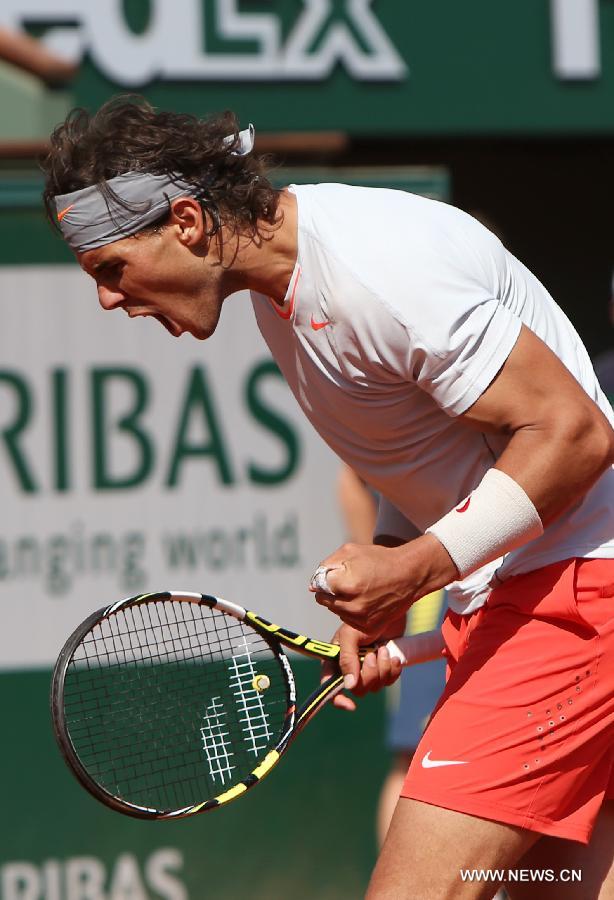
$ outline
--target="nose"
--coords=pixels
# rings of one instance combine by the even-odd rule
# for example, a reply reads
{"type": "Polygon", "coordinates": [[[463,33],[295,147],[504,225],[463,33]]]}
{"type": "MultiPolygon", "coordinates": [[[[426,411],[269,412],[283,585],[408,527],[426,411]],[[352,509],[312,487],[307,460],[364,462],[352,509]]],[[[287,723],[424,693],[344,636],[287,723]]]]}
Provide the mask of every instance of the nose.
{"type": "Polygon", "coordinates": [[[112,310],[118,307],[125,299],[125,295],[121,292],[117,290],[112,290],[103,285],[98,285],[97,287],[99,303],[104,310],[112,310]]]}

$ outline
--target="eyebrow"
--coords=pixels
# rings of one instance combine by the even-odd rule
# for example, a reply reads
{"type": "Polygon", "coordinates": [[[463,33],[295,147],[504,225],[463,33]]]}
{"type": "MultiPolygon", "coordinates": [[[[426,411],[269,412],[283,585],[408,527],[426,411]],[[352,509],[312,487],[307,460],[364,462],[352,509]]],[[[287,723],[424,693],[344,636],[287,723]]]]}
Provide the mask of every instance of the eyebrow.
{"type": "Polygon", "coordinates": [[[116,257],[109,257],[109,258],[100,262],[96,263],[92,266],[92,272],[97,273],[101,271],[106,268],[110,267],[119,263],[121,261],[116,257]]]}

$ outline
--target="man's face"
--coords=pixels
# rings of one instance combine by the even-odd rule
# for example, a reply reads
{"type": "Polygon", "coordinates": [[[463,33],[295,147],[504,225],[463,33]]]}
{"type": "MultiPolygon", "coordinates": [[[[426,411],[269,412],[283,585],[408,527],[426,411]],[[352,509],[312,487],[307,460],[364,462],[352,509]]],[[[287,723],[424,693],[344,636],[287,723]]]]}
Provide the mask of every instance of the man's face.
{"type": "Polygon", "coordinates": [[[200,340],[210,337],[217,325],[223,300],[221,285],[222,268],[216,260],[199,251],[197,246],[193,246],[178,238],[179,231],[171,224],[160,230],[122,239],[102,247],[79,254],[78,259],[81,266],[96,281],[100,305],[106,310],[123,309],[132,318],[139,316],[153,316],[176,338],[187,331],[200,340]]]}

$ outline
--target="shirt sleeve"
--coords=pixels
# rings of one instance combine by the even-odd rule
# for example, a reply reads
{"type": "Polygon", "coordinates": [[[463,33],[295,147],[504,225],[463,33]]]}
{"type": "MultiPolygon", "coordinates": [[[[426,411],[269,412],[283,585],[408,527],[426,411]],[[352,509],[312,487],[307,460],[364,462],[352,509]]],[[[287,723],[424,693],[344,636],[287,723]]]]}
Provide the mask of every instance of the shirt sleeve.
{"type": "Polygon", "coordinates": [[[491,298],[464,309],[460,316],[457,310],[450,311],[450,305],[443,303],[440,307],[440,318],[434,331],[436,340],[431,340],[417,329],[410,326],[410,345],[408,355],[408,377],[433,398],[440,408],[451,416],[461,415],[476,401],[488,387],[504,364],[516,343],[522,326],[521,320],[504,307],[496,298],[491,298]]]}
{"type": "Polygon", "coordinates": [[[407,255],[404,281],[395,269],[396,279],[384,275],[381,282],[385,292],[380,297],[406,331],[407,342],[402,374],[432,397],[439,407],[450,416],[457,416],[465,412],[485,391],[504,364],[516,343],[522,326],[519,307],[513,298],[529,291],[530,285],[517,283],[510,267],[507,252],[499,240],[479,223],[459,210],[438,210],[436,227],[425,225],[423,234],[413,234],[414,242],[407,255]]]}

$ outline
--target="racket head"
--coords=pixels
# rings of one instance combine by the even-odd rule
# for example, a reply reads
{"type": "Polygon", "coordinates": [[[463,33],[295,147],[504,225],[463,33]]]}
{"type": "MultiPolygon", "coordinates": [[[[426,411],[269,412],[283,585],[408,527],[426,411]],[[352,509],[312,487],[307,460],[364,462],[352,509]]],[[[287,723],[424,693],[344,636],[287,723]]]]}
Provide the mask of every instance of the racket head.
{"type": "Polygon", "coordinates": [[[242,619],[246,610],[212,596],[183,592],[161,592],[131,597],[91,614],[69,637],[57,660],[52,679],[51,706],[55,736],[67,764],[85,789],[107,806],[134,817],[148,819],[178,818],[219,807],[254,786],[276,763],[287,746],[296,726],[296,688],[290,663],[275,636],[261,632],[242,619]]]}

